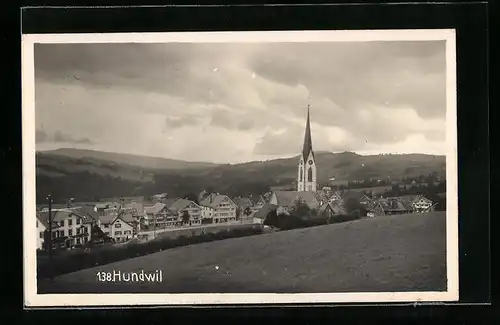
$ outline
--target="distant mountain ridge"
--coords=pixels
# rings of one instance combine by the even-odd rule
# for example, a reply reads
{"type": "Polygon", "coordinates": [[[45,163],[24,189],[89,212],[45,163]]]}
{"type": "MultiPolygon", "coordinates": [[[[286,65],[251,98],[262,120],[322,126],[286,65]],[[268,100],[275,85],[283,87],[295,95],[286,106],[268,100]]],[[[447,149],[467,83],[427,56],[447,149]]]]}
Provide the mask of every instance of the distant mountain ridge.
{"type": "Polygon", "coordinates": [[[46,155],[55,155],[81,159],[95,159],[103,161],[107,161],[134,166],[137,166],[152,169],[173,169],[196,168],[203,168],[216,166],[217,164],[206,162],[190,162],[181,160],[164,158],[122,153],[109,152],[85,149],[64,148],[54,149],[56,150],[42,151],[37,152],[46,155]]]}
{"type": "MultiPolygon", "coordinates": [[[[197,193],[203,189],[211,189],[231,195],[256,195],[268,191],[270,187],[293,187],[297,174],[298,156],[264,161],[257,161],[235,164],[218,164],[202,162],[188,162],[177,160],[89,150],[71,149],[60,149],[52,151],[37,152],[36,157],[37,181],[37,196],[41,199],[50,193],[56,198],[74,197],[78,200],[95,200],[101,197],[144,195],[167,192],[172,196],[182,196],[188,193],[197,193]]],[[[316,153],[318,186],[331,184],[330,178],[335,178],[337,183],[367,179],[398,179],[434,173],[445,176],[445,156],[418,154],[406,154],[360,155],[352,152],[336,153],[319,151],[316,153]]]]}

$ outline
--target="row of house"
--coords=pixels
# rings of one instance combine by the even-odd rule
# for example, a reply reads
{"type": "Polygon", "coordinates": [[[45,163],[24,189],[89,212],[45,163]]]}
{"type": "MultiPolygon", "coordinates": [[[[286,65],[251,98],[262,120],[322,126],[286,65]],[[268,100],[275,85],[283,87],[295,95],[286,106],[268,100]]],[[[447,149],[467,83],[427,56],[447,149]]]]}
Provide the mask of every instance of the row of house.
{"type": "Polygon", "coordinates": [[[52,233],[49,235],[49,211],[44,209],[37,212],[36,221],[37,245],[37,249],[41,249],[46,248],[44,243],[48,242],[48,236],[52,236],[52,249],[69,248],[84,245],[90,242],[94,239],[102,241],[108,240],[118,242],[126,241],[134,236],[137,232],[137,225],[134,216],[125,210],[114,210],[108,213],[99,214],[94,207],[84,206],[75,206],[77,207],[57,208],[52,211],[52,233]]]}
{"type": "MultiPolygon", "coordinates": [[[[54,248],[83,245],[91,241],[93,232],[98,232],[97,237],[108,238],[116,242],[128,241],[142,231],[160,228],[176,228],[186,226],[198,226],[204,224],[216,224],[239,220],[262,223],[271,209],[276,209],[278,213],[287,213],[300,198],[310,209],[317,211],[318,215],[329,217],[349,214],[349,204],[354,201],[363,216],[371,217],[381,215],[425,212],[432,211],[434,203],[426,197],[419,195],[385,198],[369,197],[360,191],[332,191],[329,187],[315,192],[303,191],[274,191],[265,193],[257,198],[239,196],[234,198],[218,193],[210,193],[203,191],[199,194],[197,202],[184,198],[170,198],[164,193],[155,197],[156,201],[145,201],[143,197],[119,198],[110,198],[105,202],[53,205],[52,210],[52,242],[54,248]]],[[[41,207],[37,213],[37,246],[40,250],[47,238],[49,214],[47,207],[41,207]]]]}
{"type": "Polygon", "coordinates": [[[382,215],[413,213],[423,213],[432,211],[436,204],[431,200],[421,195],[409,195],[405,196],[384,198],[380,197],[370,197],[362,192],[356,191],[338,191],[332,192],[330,188],[325,188],[316,192],[302,191],[275,191],[271,192],[266,196],[261,196],[261,209],[256,213],[255,217],[260,218],[265,218],[271,209],[275,209],[278,214],[285,213],[286,215],[299,199],[306,204],[310,210],[314,210],[320,215],[331,217],[346,215],[353,213],[353,209],[363,217],[365,216],[370,217],[382,215]]]}

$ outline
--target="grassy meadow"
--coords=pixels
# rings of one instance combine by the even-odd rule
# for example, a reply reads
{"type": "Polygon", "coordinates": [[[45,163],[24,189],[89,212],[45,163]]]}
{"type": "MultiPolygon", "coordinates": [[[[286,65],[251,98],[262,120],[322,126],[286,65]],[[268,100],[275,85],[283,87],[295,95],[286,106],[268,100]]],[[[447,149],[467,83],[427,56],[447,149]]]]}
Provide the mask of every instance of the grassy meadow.
{"type": "Polygon", "coordinates": [[[39,280],[38,293],[232,293],[243,292],[254,293],[263,292],[286,293],[329,292],[385,292],[418,291],[446,291],[446,222],[445,211],[432,213],[385,216],[342,223],[211,242],[181,247],[63,275],[50,280],[39,280]],[[159,283],[104,283],[97,280],[96,273],[102,271],[141,272],[163,270],[163,281],[159,283]]]}

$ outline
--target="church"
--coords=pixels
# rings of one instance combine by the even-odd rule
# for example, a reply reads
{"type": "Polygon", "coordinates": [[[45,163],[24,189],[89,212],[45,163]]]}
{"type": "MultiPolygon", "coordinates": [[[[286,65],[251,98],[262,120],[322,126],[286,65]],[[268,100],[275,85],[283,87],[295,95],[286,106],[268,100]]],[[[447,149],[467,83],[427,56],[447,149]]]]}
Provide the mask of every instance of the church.
{"type": "Polygon", "coordinates": [[[296,191],[273,191],[269,203],[285,209],[289,208],[293,205],[295,200],[300,197],[307,203],[310,209],[318,209],[322,203],[317,198],[317,174],[315,156],[312,146],[312,142],[310,122],[310,106],[308,106],[307,111],[304,140],[302,152],[300,156],[299,155],[297,178],[297,187],[296,191]]]}
{"type": "Polygon", "coordinates": [[[312,141],[310,123],[310,106],[308,106],[305,133],[302,154],[299,159],[298,167],[297,184],[297,191],[301,192],[303,191],[312,192],[316,192],[316,165],[314,153],[312,147],[312,141]]]}

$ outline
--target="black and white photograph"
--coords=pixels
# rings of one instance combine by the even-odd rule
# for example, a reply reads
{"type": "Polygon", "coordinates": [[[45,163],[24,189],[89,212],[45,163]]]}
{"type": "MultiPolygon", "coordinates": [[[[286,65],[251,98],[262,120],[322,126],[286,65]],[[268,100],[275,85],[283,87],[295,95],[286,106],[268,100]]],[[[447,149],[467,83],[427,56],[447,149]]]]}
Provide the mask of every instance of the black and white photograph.
{"type": "Polygon", "coordinates": [[[458,301],[458,228],[455,45],[454,30],[429,30],[159,33],[111,34],[44,34],[23,36],[23,131],[24,241],[26,305],[37,306],[150,304],[155,305],[197,304],[458,301]]]}

